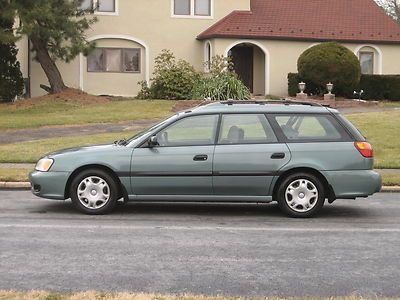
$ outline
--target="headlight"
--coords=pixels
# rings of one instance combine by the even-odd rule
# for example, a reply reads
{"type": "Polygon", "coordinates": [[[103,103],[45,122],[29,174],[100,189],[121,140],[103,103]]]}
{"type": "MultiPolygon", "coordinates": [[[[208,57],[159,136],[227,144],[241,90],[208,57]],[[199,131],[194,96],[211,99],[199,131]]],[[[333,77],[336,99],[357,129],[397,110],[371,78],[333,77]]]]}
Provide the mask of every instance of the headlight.
{"type": "Polygon", "coordinates": [[[38,161],[36,165],[35,170],[43,172],[45,172],[49,171],[50,167],[53,165],[54,161],[53,159],[45,158],[43,158],[38,161]]]}

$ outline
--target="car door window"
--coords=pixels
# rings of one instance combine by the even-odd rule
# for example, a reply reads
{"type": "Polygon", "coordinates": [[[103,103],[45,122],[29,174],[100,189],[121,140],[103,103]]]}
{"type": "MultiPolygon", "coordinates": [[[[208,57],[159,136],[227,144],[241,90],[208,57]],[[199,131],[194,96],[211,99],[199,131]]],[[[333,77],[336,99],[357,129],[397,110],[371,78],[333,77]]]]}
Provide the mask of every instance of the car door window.
{"type": "Polygon", "coordinates": [[[275,119],[281,128],[283,133],[287,139],[292,140],[340,140],[346,137],[337,122],[330,116],[323,115],[319,116],[302,115],[298,115],[287,115],[275,116],[275,119]]]}
{"type": "Polygon", "coordinates": [[[157,135],[158,142],[161,147],[184,146],[206,145],[210,145],[214,144],[218,119],[219,115],[202,115],[200,116],[195,116],[184,118],[175,122],[175,123],[160,131],[157,135]]]}
{"type": "Polygon", "coordinates": [[[261,114],[229,114],[222,117],[221,127],[218,142],[220,144],[243,144],[266,143],[270,143],[277,142],[277,139],[265,115],[261,114]]]}

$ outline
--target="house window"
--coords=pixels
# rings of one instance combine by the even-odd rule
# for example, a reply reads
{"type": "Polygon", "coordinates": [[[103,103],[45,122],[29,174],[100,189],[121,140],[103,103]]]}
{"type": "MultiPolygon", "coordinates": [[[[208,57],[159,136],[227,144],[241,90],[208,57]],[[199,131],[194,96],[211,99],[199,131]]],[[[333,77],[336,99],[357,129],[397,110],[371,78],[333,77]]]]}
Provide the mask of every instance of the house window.
{"type": "Polygon", "coordinates": [[[92,10],[93,8],[93,0],[84,0],[81,2],[80,9],[85,10],[92,10]]]}
{"type": "Polygon", "coordinates": [[[88,72],[103,72],[126,73],[136,73],[140,72],[140,49],[136,48],[125,49],[115,48],[96,48],[88,55],[87,60],[87,68],[88,72]]]}
{"type": "Polygon", "coordinates": [[[100,12],[114,12],[116,11],[116,7],[115,2],[117,0],[98,0],[98,9],[96,9],[100,12]]]}
{"type": "Polygon", "coordinates": [[[211,14],[211,5],[210,0],[194,0],[195,7],[194,14],[200,16],[210,16],[211,14]]]}
{"type": "Polygon", "coordinates": [[[373,74],[374,66],[374,53],[372,52],[360,52],[359,56],[361,68],[361,73],[364,74],[373,74]]]}
{"type": "Polygon", "coordinates": [[[204,62],[205,60],[204,66],[205,72],[209,72],[211,67],[212,52],[211,45],[211,44],[208,40],[205,44],[204,53],[204,62]]]}
{"type": "Polygon", "coordinates": [[[193,17],[208,17],[212,16],[212,1],[214,0],[172,0],[173,10],[173,16],[181,16],[186,17],[184,16],[193,17]]]}
{"type": "Polygon", "coordinates": [[[190,15],[191,13],[191,0],[174,0],[174,14],[177,15],[190,15]]]}

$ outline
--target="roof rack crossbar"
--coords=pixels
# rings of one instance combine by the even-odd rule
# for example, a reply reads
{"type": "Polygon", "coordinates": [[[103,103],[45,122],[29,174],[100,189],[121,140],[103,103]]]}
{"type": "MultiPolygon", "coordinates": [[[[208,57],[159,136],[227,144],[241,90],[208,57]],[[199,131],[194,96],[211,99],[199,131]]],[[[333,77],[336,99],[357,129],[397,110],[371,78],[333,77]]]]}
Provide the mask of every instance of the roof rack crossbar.
{"type": "Polygon", "coordinates": [[[230,105],[237,104],[258,104],[262,105],[267,104],[274,104],[295,105],[306,105],[310,106],[321,107],[322,105],[313,102],[297,101],[290,100],[284,99],[280,99],[282,100],[232,100],[222,101],[219,103],[224,104],[230,105]]]}

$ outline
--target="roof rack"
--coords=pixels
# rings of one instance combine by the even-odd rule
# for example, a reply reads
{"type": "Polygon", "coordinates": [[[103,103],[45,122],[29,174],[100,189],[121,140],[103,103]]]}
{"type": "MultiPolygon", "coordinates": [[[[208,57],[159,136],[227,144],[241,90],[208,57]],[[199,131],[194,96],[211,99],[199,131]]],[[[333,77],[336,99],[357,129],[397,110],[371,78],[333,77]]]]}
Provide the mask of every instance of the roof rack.
{"type": "Polygon", "coordinates": [[[310,106],[321,107],[322,105],[313,102],[295,101],[286,99],[283,99],[279,100],[232,100],[222,101],[219,103],[228,105],[241,104],[257,104],[262,105],[269,104],[273,104],[294,105],[305,105],[310,106]]]}

